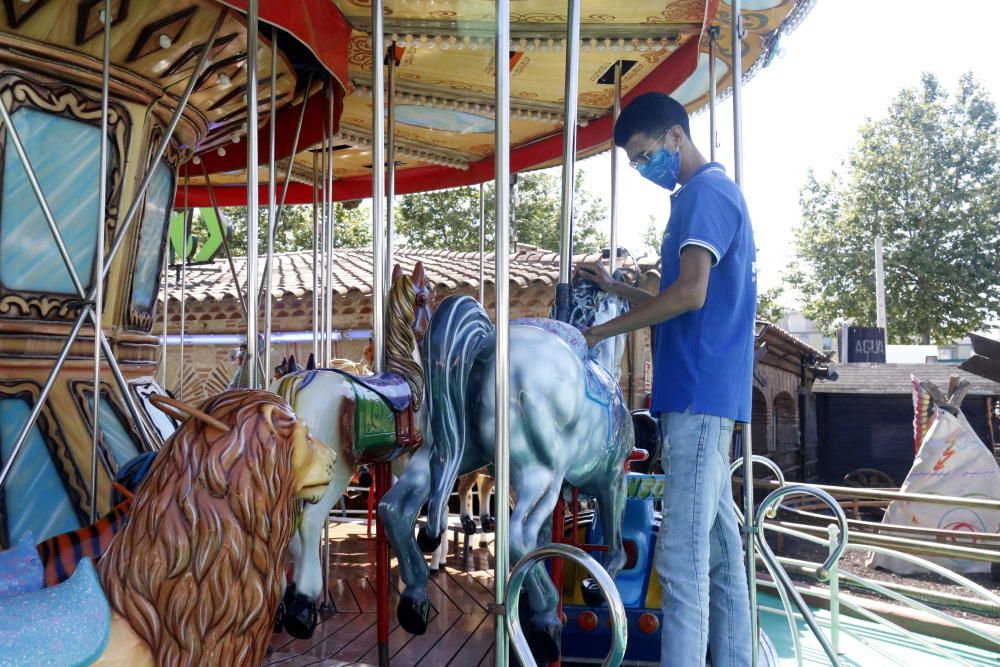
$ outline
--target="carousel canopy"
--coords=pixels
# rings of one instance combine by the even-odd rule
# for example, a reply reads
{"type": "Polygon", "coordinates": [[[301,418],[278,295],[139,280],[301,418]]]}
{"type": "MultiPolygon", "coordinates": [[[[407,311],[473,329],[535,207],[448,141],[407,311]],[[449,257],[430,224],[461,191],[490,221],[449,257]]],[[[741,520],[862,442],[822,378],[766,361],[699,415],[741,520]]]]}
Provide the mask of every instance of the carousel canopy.
{"type": "MultiPolygon", "coordinates": [[[[396,59],[396,190],[398,194],[479,183],[494,178],[494,3],[487,0],[386,0],[383,18],[387,55],[396,59]]],[[[693,112],[707,105],[709,89],[709,27],[718,26],[715,75],[721,95],[731,86],[730,5],[719,0],[645,0],[615,1],[583,0],[581,9],[577,147],[581,158],[610,148],[615,63],[622,60],[622,103],[646,91],[669,92],[693,112]]],[[[511,48],[507,65],[511,74],[511,167],[514,172],[561,163],[565,70],[566,7],[540,0],[519,1],[511,15],[511,48]]],[[[334,199],[349,200],[371,196],[372,56],[370,42],[370,2],[366,0],[334,0],[350,29],[346,91],[333,144],[334,199]]],[[[743,0],[742,9],[747,32],[743,49],[744,78],[766,64],[776,50],[780,36],[795,26],[811,5],[811,0],[743,0]]],[[[291,168],[288,202],[312,202],[314,153],[320,145],[303,142],[294,160],[277,164],[279,184],[291,168]]],[[[218,204],[245,204],[245,168],[211,176],[218,204]]],[[[210,204],[201,174],[193,170],[188,201],[200,205],[210,204]]],[[[260,183],[266,183],[266,168],[261,168],[260,183]]]]}

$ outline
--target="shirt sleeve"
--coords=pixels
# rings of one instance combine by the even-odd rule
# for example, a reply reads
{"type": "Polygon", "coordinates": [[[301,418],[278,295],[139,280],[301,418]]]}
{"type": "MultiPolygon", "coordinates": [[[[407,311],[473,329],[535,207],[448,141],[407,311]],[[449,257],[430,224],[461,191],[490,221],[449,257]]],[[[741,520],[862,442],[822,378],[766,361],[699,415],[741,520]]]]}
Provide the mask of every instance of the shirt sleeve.
{"type": "Polygon", "coordinates": [[[685,215],[679,216],[677,233],[679,255],[689,244],[705,248],[712,254],[714,267],[728,251],[735,237],[741,218],[740,211],[726,195],[713,187],[699,184],[692,191],[685,193],[685,215]]]}

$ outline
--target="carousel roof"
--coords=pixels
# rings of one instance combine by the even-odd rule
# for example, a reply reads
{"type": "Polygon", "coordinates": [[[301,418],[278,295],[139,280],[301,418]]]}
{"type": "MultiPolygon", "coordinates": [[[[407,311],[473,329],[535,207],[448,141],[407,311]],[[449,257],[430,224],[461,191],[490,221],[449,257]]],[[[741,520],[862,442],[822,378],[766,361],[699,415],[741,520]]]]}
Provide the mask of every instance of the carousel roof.
{"type": "MultiPolygon", "coordinates": [[[[396,192],[403,193],[472,184],[493,179],[494,123],[494,2],[486,0],[385,0],[384,23],[387,48],[396,58],[396,192]]],[[[709,88],[709,27],[719,27],[715,75],[720,93],[731,87],[730,5],[719,0],[582,0],[577,147],[581,157],[609,149],[612,127],[613,67],[620,59],[623,65],[622,92],[624,102],[646,91],[668,91],[693,113],[707,104],[709,88]]],[[[511,167],[514,172],[561,163],[565,67],[566,9],[542,0],[522,0],[511,15],[511,51],[507,65],[511,74],[511,167]]],[[[348,200],[371,196],[372,57],[369,39],[371,3],[367,0],[333,0],[350,29],[347,51],[346,91],[333,148],[336,200],[348,200]]],[[[745,78],[770,61],[781,35],[794,27],[807,12],[813,0],[743,0],[743,14],[747,32],[742,60],[745,78]]],[[[311,202],[315,143],[305,143],[290,165],[291,179],[288,202],[311,202]]],[[[220,205],[244,203],[245,168],[211,176],[220,205]]],[[[191,202],[209,204],[201,177],[192,177],[191,202]]],[[[279,163],[279,184],[290,169],[287,161],[279,163]]],[[[266,169],[261,169],[261,182],[266,183],[266,169]]]]}

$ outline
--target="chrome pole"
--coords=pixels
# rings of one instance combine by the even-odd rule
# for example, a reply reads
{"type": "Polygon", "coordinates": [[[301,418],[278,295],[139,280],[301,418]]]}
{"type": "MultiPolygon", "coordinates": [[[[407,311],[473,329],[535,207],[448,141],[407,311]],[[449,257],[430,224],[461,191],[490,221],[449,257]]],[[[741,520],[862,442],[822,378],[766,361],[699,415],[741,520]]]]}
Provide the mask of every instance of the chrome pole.
{"type": "Polygon", "coordinates": [[[319,362],[319,317],[320,309],[318,257],[318,249],[321,242],[321,235],[319,222],[317,189],[318,185],[318,155],[314,150],[313,154],[312,177],[312,210],[313,228],[312,261],[313,280],[312,291],[312,353],[314,361],[319,362]]]}
{"type": "MultiPolygon", "coordinates": [[[[495,485],[496,507],[494,593],[496,606],[505,610],[506,602],[505,592],[509,574],[509,506],[510,488],[509,465],[510,429],[509,380],[509,241],[510,193],[510,77],[508,63],[510,42],[510,0],[496,0],[495,75],[495,321],[496,325],[495,346],[495,485]]],[[[509,650],[505,619],[498,616],[494,619],[495,663],[498,667],[507,667],[509,650]]]]}
{"type": "Polygon", "coordinates": [[[372,199],[373,271],[372,331],[374,358],[372,370],[377,373],[382,372],[384,365],[385,342],[384,338],[385,290],[387,279],[385,272],[385,221],[383,209],[385,203],[384,180],[385,150],[385,121],[384,117],[385,101],[384,81],[385,75],[382,60],[385,54],[383,28],[383,0],[372,0],[371,5],[372,100],[372,199]]]}
{"type": "MultiPolygon", "coordinates": [[[[609,271],[613,274],[618,265],[617,257],[618,243],[617,238],[618,222],[619,151],[612,138],[611,150],[610,236],[609,249],[609,271]]],[[[614,74],[613,122],[616,123],[621,109],[622,75],[622,63],[620,59],[615,63],[614,74]]]]}
{"type": "Polygon", "coordinates": [[[335,116],[334,115],[334,83],[332,78],[328,90],[327,125],[328,135],[327,166],[327,226],[325,234],[327,251],[324,281],[325,290],[324,299],[327,326],[324,333],[325,339],[325,351],[327,366],[332,366],[334,357],[333,352],[334,306],[333,293],[333,273],[335,237],[335,210],[333,189],[334,185],[334,164],[333,157],[335,116]]]}
{"type": "Polygon", "coordinates": [[[479,189],[479,293],[479,298],[480,304],[485,304],[485,209],[485,185],[480,182],[479,189]]]}
{"type": "MultiPolygon", "coordinates": [[[[752,667],[757,667],[759,663],[759,622],[757,609],[755,531],[752,449],[753,451],[751,426],[748,422],[743,430],[743,438],[744,482],[743,487],[745,539],[745,560],[751,616],[752,667]]],[[[742,187],[742,39],[741,0],[731,0],[732,18],[731,22],[732,40],[732,73],[734,145],[734,178],[738,186],[742,187]]]]}
{"type": "MultiPolygon", "coordinates": [[[[275,154],[276,144],[276,78],[278,41],[277,28],[271,27],[271,42],[269,114],[268,204],[268,228],[266,250],[267,254],[263,280],[264,288],[262,297],[264,304],[264,344],[263,363],[265,374],[263,381],[265,386],[269,385],[272,374],[272,360],[271,341],[273,321],[272,288],[273,279],[275,231],[277,223],[276,194],[276,158],[275,154]]],[[[247,283],[250,289],[256,288],[256,283],[247,283]]]]}
{"type": "Polygon", "coordinates": [[[126,234],[137,213],[154,174],[154,167],[161,160],[185,108],[200,78],[200,74],[203,70],[221,27],[228,15],[229,10],[225,9],[220,14],[194,68],[192,75],[164,132],[160,145],[149,162],[149,166],[116,233],[103,268],[104,277],[106,278],[112,262],[124,240],[126,234]]]}
{"type": "Polygon", "coordinates": [[[258,319],[259,315],[258,294],[255,288],[258,284],[258,233],[259,185],[257,136],[258,128],[258,66],[258,0],[247,0],[247,185],[247,253],[246,258],[248,313],[246,332],[246,347],[247,379],[249,389],[258,388],[257,364],[258,348],[258,319]]]}
{"type": "Polygon", "coordinates": [[[394,40],[390,45],[386,62],[387,94],[388,117],[387,126],[386,205],[385,217],[386,221],[386,237],[385,268],[386,290],[390,290],[390,284],[394,258],[394,209],[395,187],[395,123],[396,115],[395,92],[396,65],[395,52],[396,44],[394,40]]]}
{"type": "Polygon", "coordinates": [[[716,118],[717,85],[716,76],[716,64],[717,42],[720,31],[720,27],[712,25],[708,28],[709,46],[709,110],[710,134],[710,160],[715,162],[716,158],[717,141],[716,118]]]}
{"type": "MultiPolygon", "coordinates": [[[[96,248],[95,257],[103,257],[104,252],[108,162],[108,114],[109,96],[111,0],[103,0],[103,11],[102,87],[99,162],[98,207],[96,248]]],[[[103,320],[103,303],[104,283],[101,271],[96,271],[95,280],[94,321],[95,328],[93,358],[93,392],[94,400],[92,428],[91,488],[90,520],[93,524],[97,519],[97,461],[100,436],[101,356],[101,347],[98,342],[103,320]]]]}
{"type": "Polygon", "coordinates": [[[573,253],[573,211],[574,197],[579,65],[580,18],[580,0],[567,0],[567,35],[566,46],[563,139],[562,199],[561,206],[559,276],[556,291],[556,320],[567,321],[569,317],[570,278],[573,253]]]}
{"type": "MultiPolygon", "coordinates": [[[[244,317],[248,317],[247,306],[243,288],[240,283],[229,243],[225,233],[222,233],[221,238],[222,246],[227,259],[236,292],[244,317]]],[[[213,210],[220,225],[222,225],[224,219],[217,202],[213,187],[205,166],[201,161],[201,170],[204,177],[206,188],[213,210]]]]}
{"type": "MultiPolygon", "coordinates": [[[[316,359],[320,367],[328,367],[326,348],[326,333],[328,329],[328,320],[330,313],[326,291],[326,269],[329,259],[328,217],[329,217],[327,192],[330,148],[329,139],[330,134],[327,125],[327,117],[325,114],[322,122],[323,132],[321,161],[320,214],[321,237],[322,241],[320,248],[320,284],[321,304],[319,357],[316,359]]],[[[328,96],[328,86],[324,94],[328,96]]]]}
{"type": "Polygon", "coordinates": [[[162,266],[163,284],[162,329],[162,335],[160,361],[160,374],[162,387],[166,388],[168,385],[167,359],[168,360],[166,340],[168,325],[169,274],[169,265],[170,243],[168,235],[167,247],[164,249],[162,266]]]}
{"type": "Polygon", "coordinates": [[[188,250],[187,241],[190,230],[190,211],[188,207],[189,175],[189,168],[185,164],[185,173],[183,187],[183,214],[181,247],[180,296],[179,350],[178,368],[179,372],[178,397],[183,401],[185,394],[185,357],[184,359],[186,324],[186,291],[187,257],[188,250]]]}

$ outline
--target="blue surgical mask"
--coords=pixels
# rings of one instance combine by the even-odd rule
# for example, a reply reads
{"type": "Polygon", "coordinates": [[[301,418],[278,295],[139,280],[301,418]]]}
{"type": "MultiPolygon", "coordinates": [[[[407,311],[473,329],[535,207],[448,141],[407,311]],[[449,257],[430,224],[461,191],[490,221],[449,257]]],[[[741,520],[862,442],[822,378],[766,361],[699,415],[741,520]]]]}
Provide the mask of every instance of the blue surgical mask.
{"type": "Polygon", "coordinates": [[[648,162],[637,168],[641,176],[662,187],[671,191],[676,187],[680,169],[680,152],[679,147],[674,153],[663,147],[650,158],[648,162]]]}

